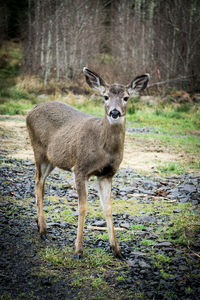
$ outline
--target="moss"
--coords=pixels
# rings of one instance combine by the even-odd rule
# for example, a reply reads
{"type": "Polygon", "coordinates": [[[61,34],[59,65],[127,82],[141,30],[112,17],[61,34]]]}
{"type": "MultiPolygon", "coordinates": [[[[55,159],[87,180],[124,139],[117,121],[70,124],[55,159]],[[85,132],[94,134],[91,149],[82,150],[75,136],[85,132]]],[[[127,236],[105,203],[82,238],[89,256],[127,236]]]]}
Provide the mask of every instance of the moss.
{"type": "Polygon", "coordinates": [[[156,244],[156,242],[152,240],[149,240],[145,239],[141,241],[141,244],[145,246],[152,246],[156,244]]]}

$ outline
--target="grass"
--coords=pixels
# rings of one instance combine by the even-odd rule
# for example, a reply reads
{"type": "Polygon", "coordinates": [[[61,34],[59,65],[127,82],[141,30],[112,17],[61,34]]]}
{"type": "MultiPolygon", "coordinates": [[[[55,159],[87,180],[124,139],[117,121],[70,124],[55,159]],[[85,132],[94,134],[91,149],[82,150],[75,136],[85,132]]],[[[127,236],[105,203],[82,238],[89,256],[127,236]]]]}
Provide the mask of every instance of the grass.
{"type": "Polygon", "coordinates": [[[144,126],[155,127],[161,131],[174,134],[175,133],[179,133],[183,134],[183,132],[187,133],[190,130],[200,130],[200,108],[198,104],[187,104],[187,106],[184,104],[171,104],[162,102],[155,107],[153,107],[139,103],[136,104],[135,114],[128,115],[128,121],[132,121],[136,123],[140,123],[140,126],[144,126]],[[187,111],[185,108],[183,107],[187,107],[187,111]]]}
{"type": "Polygon", "coordinates": [[[179,163],[171,162],[170,163],[166,163],[161,165],[158,165],[157,169],[161,172],[163,173],[167,173],[169,174],[171,173],[180,174],[184,173],[185,169],[185,167],[180,165],[179,163]]]}
{"type": "Polygon", "coordinates": [[[27,101],[23,101],[17,102],[10,100],[12,101],[8,101],[5,103],[0,103],[0,114],[3,115],[7,114],[10,115],[25,115],[29,109],[30,110],[32,107],[32,103],[31,103],[27,101]]]}
{"type": "Polygon", "coordinates": [[[156,244],[156,242],[152,240],[145,239],[141,241],[141,245],[148,246],[152,246],[156,244]]]}
{"type": "Polygon", "coordinates": [[[142,224],[132,224],[130,227],[131,230],[145,230],[146,228],[147,227],[142,224]]]}
{"type": "Polygon", "coordinates": [[[114,293],[114,289],[106,283],[105,277],[113,268],[117,268],[123,265],[121,262],[113,259],[113,256],[101,249],[85,249],[83,259],[79,260],[73,260],[73,250],[68,248],[57,249],[52,247],[47,247],[41,250],[40,257],[46,261],[56,266],[63,267],[67,268],[71,272],[68,271],[72,287],[83,287],[83,291],[86,290],[93,293],[97,293],[96,297],[107,297],[106,293],[110,290],[114,293]]]}
{"type": "Polygon", "coordinates": [[[95,232],[94,236],[95,238],[103,240],[109,240],[109,236],[108,233],[104,233],[96,234],[95,232]]]}
{"type": "Polygon", "coordinates": [[[158,231],[164,239],[168,239],[171,242],[189,247],[195,242],[195,238],[196,234],[200,230],[200,226],[199,215],[195,214],[192,210],[192,209],[189,205],[185,205],[185,210],[180,213],[179,216],[174,215],[172,219],[174,225],[170,227],[166,225],[162,228],[162,232],[158,231]]]}
{"type": "Polygon", "coordinates": [[[61,214],[61,218],[65,221],[70,223],[75,224],[77,223],[76,219],[73,214],[73,212],[70,208],[66,208],[68,209],[62,211],[61,214]]]}
{"type": "Polygon", "coordinates": [[[164,279],[174,278],[174,276],[172,274],[168,273],[163,270],[161,270],[161,274],[164,279]]]}
{"type": "Polygon", "coordinates": [[[152,255],[153,264],[155,267],[162,268],[164,264],[169,264],[172,260],[172,258],[165,255],[161,253],[157,253],[152,255]]]}

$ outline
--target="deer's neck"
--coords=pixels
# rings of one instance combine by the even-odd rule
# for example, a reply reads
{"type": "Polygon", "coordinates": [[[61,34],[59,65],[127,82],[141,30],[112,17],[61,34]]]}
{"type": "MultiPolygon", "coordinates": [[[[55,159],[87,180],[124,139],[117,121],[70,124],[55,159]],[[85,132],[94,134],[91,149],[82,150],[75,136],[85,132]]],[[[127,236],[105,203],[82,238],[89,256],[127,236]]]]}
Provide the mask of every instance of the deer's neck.
{"type": "Polygon", "coordinates": [[[125,117],[123,121],[124,122],[116,123],[118,122],[114,123],[111,124],[106,116],[104,117],[103,124],[104,129],[103,132],[103,141],[104,149],[108,152],[115,154],[116,153],[123,153],[124,144],[125,132],[125,117]]]}

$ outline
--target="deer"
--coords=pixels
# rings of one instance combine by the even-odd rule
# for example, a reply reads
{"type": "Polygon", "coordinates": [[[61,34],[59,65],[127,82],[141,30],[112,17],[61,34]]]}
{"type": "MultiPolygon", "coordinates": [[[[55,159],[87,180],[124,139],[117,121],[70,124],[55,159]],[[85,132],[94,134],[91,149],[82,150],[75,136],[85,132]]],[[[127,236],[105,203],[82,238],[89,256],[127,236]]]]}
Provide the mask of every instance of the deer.
{"type": "Polygon", "coordinates": [[[89,178],[93,175],[97,177],[97,182],[100,200],[106,220],[108,231],[110,247],[115,257],[122,258],[121,249],[116,239],[113,223],[112,212],[112,200],[111,195],[112,179],[118,169],[123,158],[125,133],[126,114],[129,97],[143,90],[147,87],[149,79],[149,74],[145,74],[134,78],[127,86],[115,83],[110,85],[103,80],[98,74],[84,67],[83,71],[87,83],[90,87],[99,92],[104,99],[104,103],[105,113],[103,118],[88,115],[62,102],[52,101],[38,104],[29,112],[26,119],[26,123],[30,139],[34,154],[35,164],[35,192],[37,211],[37,225],[41,238],[45,240],[47,231],[45,218],[43,210],[44,190],[45,181],[52,170],[56,167],[69,171],[73,171],[75,179],[75,183],[78,196],[78,225],[75,243],[74,258],[79,259],[83,256],[83,234],[85,218],[87,210],[87,196],[88,190],[87,186],[89,178]]]}

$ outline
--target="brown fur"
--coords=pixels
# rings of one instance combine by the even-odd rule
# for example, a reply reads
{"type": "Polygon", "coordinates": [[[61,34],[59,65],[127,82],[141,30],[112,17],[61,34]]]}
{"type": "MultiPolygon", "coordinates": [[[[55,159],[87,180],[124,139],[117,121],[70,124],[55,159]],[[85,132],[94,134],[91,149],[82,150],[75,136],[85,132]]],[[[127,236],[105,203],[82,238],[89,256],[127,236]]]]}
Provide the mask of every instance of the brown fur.
{"type": "Polygon", "coordinates": [[[100,118],[91,116],[84,114],[68,105],[58,102],[49,102],[37,105],[27,116],[27,126],[34,153],[36,166],[36,175],[35,179],[36,183],[37,217],[38,228],[42,237],[46,234],[46,224],[43,211],[44,186],[46,178],[52,170],[56,167],[66,170],[74,170],[76,185],[79,198],[79,216],[77,237],[75,247],[75,254],[80,256],[82,252],[83,229],[87,206],[87,192],[86,183],[91,175],[97,175],[99,184],[99,191],[102,204],[105,213],[109,231],[110,244],[115,255],[119,255],[120,249],[116,241],[114,231],[112,219],[111,196],[111,188],[112,178],[118,169],[123,157],[125,130],[125,116],[127,103],[122,99],[129,94],[124,86],[116,84],[109,86],[96,74],[84,68],[86,79],[90,86],[96,89],[101,89],[101,94],[108,97],[110,99],[105,101],[105,118],[100,118]],[[110,115],[116,109],[119,111],[122,121],[118,122],[113,121],[110,115]]]}

